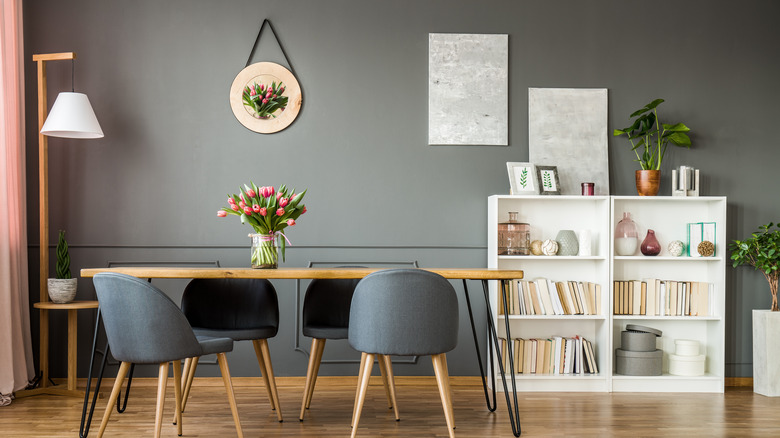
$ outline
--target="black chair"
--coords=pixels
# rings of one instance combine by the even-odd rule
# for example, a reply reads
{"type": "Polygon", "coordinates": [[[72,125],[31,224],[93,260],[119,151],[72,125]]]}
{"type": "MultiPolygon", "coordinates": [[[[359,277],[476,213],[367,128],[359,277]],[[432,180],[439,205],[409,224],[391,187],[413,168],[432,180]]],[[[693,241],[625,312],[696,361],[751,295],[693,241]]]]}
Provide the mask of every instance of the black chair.
{"type": "MultiPolygon", "coordinates": [[[[279,423],[283,420],[267,339],[277,335],[279,324],[279,312],[277,294],[272,284],[266,279],[193,279],[186,287],[183,293],[181,304],[182,310],[197,335],[227,337],[235,341],[252,340],[272,410],[276,411],[279,423]]],[[[183,401],[182,410],[184,410],[198,363],[198,357],[185,360],[184,371],[186,378],[183,384],[183,401]]]]}
{"type": "Polygon", "coordinates": [[[363,353],[352,423],[352,437],[355,437],[374,359],[378,355],[422,356],[431,355],[450,437],[454,437],[454,419],[448,372],[445,353],[454,349],[457,344],[458,324],[458,300],[453,287],[444,277],[427,271],[411,269],[394,269],[372,273],[360,281],[356,288],[352,299],[348,335],[350,346],[363,353]]]}
{"type": "Polygon", "coordinates": [[[216,353],[226,389],[238,436],[243,436],[225,353],[233,350],[233,341],[229,338],[196,336],[179,307],[161,291],[147,282],[134,277],[116,273],[98,273],[93,279],[108,341],[113,355],[121,364],[101,424],[98,437],[103,435],[123,382],[132,364],[159,364],[158,390],[155,423],[155,438],[160,436],[166,384],[168,377],[169,362],[173,362],[176,406],[175,412],[178,428],[178,435],[182,436],[181,405],[182,401],[181,384],[181,360],[216,353]]]}
{"type": "MultiPolygon", "coordinates": [[[[327,340],[347,339],[352,295],[360,279],[313,279],[307,288],[303,304],[302,317],[302,332],[304,336],[312,337],[306,380],[299,420],[304,421],[305,412],[310,406],[325,346],[327,340]]],[[[394,388],[390,387],[386,370],[391,357],[383,357],[379,360],[390,409],[395,407],[394,388]]],[[[360,266],[341,266],[345,268],[363,268],[360,266]]]]}

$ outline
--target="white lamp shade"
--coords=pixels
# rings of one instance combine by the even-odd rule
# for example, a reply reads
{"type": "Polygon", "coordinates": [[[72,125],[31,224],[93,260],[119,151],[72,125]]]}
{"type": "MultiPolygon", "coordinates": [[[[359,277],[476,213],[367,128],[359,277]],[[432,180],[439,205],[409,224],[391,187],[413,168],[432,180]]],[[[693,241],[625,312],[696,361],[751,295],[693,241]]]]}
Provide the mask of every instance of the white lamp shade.
{"type": "Polygon", "coordinates": [[[62,92],[58,96],[41,130],[41,133],[48,136],[70,138],[92,139],[105,137],[87,97],[84,93],[66,92],[62,92]]]}

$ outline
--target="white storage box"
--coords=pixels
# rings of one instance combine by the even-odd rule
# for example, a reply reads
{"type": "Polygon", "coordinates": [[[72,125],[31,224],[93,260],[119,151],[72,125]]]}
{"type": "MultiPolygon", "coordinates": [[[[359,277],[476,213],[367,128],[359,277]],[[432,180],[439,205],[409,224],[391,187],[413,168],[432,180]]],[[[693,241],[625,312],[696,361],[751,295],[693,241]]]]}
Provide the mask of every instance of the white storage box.
{"type": "Polygon", "coordinates": [[[682,356],[697,356],[700,354],[699,347],[699,342],[695,340],[676,339],[675,342],[675,355],[682,356]]]}
{"type": "Polygon", "coordinates": [[[704,375],[705,367],[705,355],[684,356],[673,354],[669,354],[669,374],[680,376],[687,376],[691,377],[704,375]]]}

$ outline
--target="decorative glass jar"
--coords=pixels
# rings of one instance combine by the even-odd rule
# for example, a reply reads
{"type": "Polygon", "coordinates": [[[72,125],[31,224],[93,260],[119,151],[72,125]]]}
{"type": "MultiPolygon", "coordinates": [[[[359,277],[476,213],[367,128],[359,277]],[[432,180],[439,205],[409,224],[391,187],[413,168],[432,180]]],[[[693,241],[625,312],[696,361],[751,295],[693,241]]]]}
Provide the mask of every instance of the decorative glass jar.
{"type": "Polygon", "coordinates": [[[251,242],[251,264],[252,268],[267,269],[274,269],[278,267],[278,249],[276,235],[274,234],[250,234],[251,242]]]}
{"type": "Polygon", "coordinates": [[[530,227],[528,223],[523,223],[518,221],[518,212],[509,212],[509,221],[498,224],[498,255],[529,255],[530,239],[530,227]]]}
{"type": "Polygon", "coordinates": [[[624,211],[623,218],[617,225],[615,231],[615,253],[619,256],[633,256],[636,252],[638,244],[638,235],[636,225],[631,218],[630,213],[624,211]]]}

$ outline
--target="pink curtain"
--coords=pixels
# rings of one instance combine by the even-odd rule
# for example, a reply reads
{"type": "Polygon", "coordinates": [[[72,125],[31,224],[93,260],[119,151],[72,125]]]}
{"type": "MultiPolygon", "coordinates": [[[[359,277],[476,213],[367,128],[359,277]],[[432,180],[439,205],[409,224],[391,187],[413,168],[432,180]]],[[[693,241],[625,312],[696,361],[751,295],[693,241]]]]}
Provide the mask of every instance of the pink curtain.
{"type": "Polygon", "coordinates": [[[0,19],[0,97],[0,209],[0,281],[0,406],[10,404],[12,392],[23,389],[34,374],[30,331],[28,285],[25,185],[25,142],[24,97],[22,15],[21,0],[1,0],[0,19]]]}

